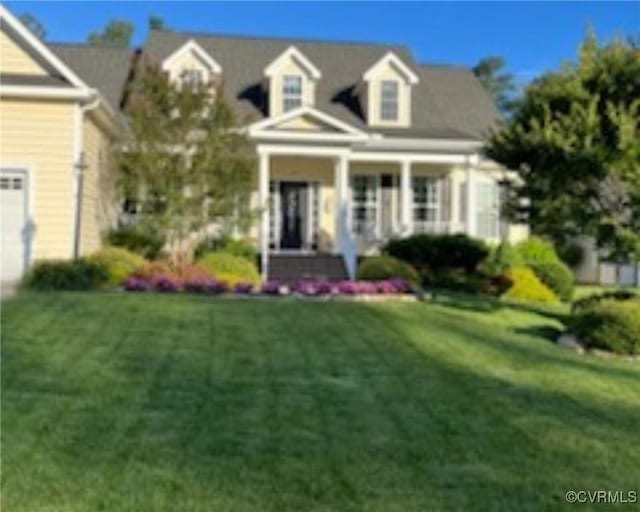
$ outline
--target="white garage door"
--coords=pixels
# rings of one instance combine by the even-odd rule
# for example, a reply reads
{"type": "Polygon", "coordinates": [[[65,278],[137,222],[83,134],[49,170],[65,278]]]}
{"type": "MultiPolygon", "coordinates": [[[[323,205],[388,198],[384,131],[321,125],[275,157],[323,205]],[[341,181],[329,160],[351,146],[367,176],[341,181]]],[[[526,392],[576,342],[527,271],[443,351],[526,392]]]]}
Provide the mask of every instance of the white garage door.
{"type": "Polygon", "coordinates": [[[0,182],[1,238],[0,242],[1,260],[0,274],[2,282],[18,280],[25,269],[28,246],[27,219],[27,176],[26,171],[2,169],[0,173],[0,182]]]}

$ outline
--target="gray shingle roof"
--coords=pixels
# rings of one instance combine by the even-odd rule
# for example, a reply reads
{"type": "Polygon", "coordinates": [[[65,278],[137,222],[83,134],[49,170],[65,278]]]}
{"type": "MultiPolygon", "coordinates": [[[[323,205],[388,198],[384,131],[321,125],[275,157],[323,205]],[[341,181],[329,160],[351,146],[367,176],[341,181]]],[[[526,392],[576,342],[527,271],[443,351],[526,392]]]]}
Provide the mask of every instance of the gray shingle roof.
{"type": "Polygon", "coordinates": [[[124,88],[131,69],[131,62],[132,52],[129,48],[93,46],[78,44],[48,44],[49,48],[83,80],[91,87],[98,89],[115,111],[119,111],[124,88]]]}
{"type": "Polygon", "coordinates": [[[265,117],[265,99],[262,88],[264,68],[292,44],[305,54],[323,74],[316,87],[316,107],[325,112],[358,128],[366,130],[367,126],[353,92],[356,85],[361,81],[363,73],[389,51],[394,51],[421,79],[412,92],[412,126],[407,129],[374,129],[389,136],[464,138],[481,138],[499,117],[493,101],[470,70],[462,67],[421,65],[416,63],[407,47],[367,43],[346,43],[285,39],[224,36],[156,30],[150,30],[142,53],[150,62],[158,64],[192,38],[222,66],[225,94],[232,100],[240,118],[259,119],[265,117]]]}

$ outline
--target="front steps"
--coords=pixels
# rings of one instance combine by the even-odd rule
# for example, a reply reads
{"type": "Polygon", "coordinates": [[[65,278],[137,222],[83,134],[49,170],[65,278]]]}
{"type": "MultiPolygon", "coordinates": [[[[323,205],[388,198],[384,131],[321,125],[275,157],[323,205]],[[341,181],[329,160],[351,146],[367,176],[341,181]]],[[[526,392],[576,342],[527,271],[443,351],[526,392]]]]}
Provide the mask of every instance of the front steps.
{"type": "Polygon", "coordinates": [[[336,281],[347,280],[348,276],[342,255],[324,254],[269,254],[268,279],[285,283],[291,283],[303,279],[336,281]]]}

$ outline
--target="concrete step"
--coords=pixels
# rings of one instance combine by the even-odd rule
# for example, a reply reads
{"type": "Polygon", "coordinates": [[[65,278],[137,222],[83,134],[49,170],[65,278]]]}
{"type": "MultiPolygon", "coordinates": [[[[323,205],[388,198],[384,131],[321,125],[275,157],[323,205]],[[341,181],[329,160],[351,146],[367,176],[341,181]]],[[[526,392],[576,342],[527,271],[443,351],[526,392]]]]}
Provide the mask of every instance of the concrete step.
{"type": "Polygon", "coordinates": [[[301,255],[277,254],[271,254],[269,257],[268,279],[289,283],[304,279],[339,281],[348,279],[348,276],[342,255],[321,254],[301,255]]]}

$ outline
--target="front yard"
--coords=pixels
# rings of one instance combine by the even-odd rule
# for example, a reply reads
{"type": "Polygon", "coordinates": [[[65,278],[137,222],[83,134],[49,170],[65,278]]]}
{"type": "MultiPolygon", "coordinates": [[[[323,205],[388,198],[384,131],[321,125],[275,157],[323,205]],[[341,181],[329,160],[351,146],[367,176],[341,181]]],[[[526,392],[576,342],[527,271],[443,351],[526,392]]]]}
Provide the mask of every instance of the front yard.
{"type": "Polygon", "coordinates": [[[542,314],[483,300],[446,296],[438,303],[344,303],[283,300],[239,300],[189,296],[72,293],[38,294],[24,294],[2,305],[2,497],[5,511],[248,511],[253,512],[366,511],[397,512],[453,510],[520,511],[612,509],[610,505],[566,504],[565,493],[570,490],[640,491],[640,367],[634,363],[574,355],[547,342],[559,326],[552,310],[542,314]]]}

